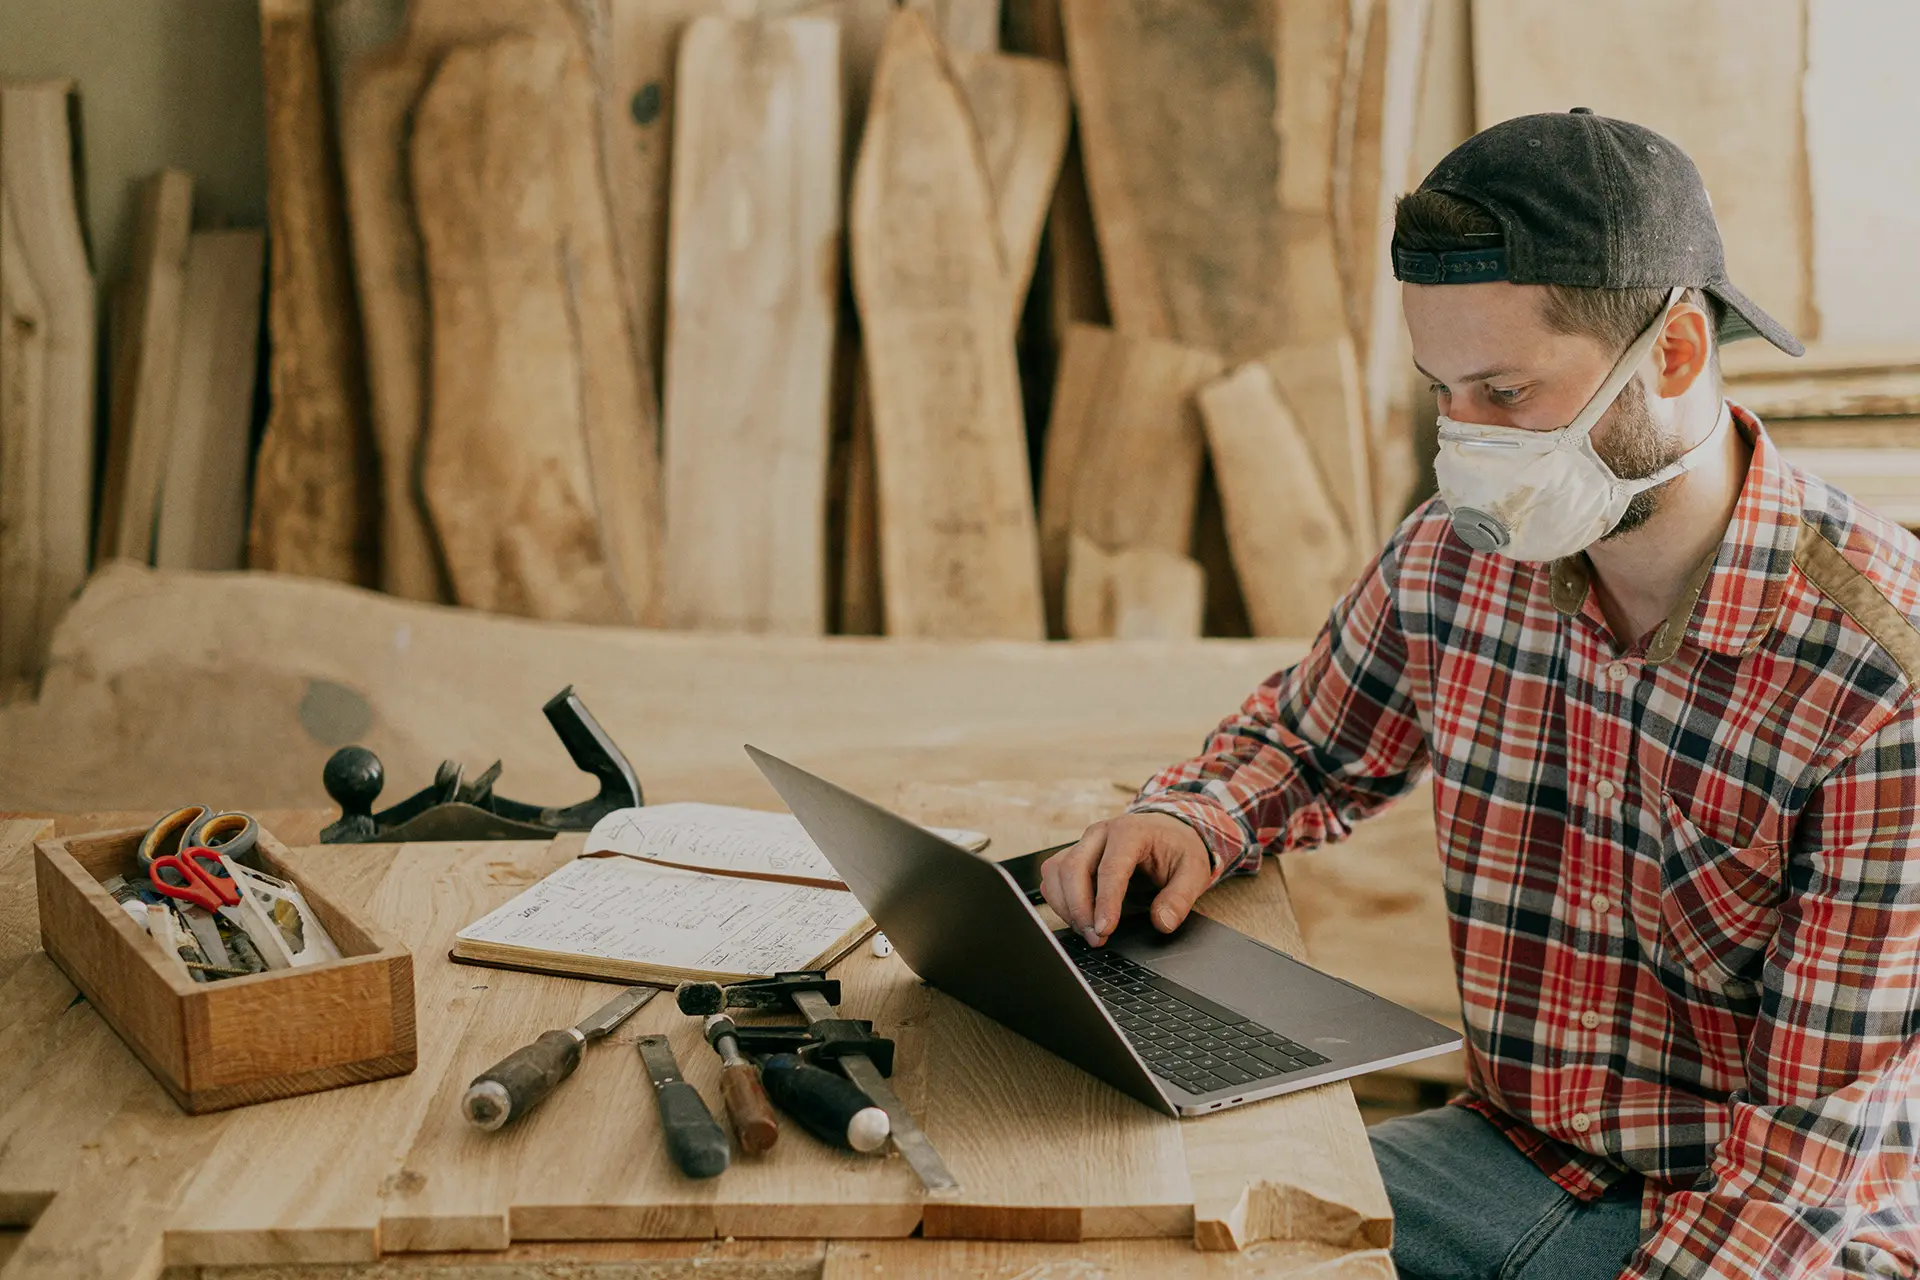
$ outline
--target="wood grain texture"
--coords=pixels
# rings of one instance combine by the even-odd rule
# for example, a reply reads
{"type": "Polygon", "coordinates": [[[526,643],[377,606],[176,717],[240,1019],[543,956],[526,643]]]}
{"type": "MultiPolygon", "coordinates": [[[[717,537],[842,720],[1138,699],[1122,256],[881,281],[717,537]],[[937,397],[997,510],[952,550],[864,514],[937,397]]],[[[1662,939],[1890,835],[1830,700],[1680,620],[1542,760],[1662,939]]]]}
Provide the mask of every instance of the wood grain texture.
{"type": "Polygon", "coordinates": [[[822,1280],[885,1280],[908,1277],[918,1280],[1045,1280],[1087,1277],[1153,1276],[1158,1280],[1234,1280],[1257,1277],[1273,1280],[1391,1280],[1396,1274],[1386,1249],[1357,1250],[1310,1242],[1271,1242],[1242,1254],[1198,1253],[1185,1241],[1129,1240],[1051,1244],[974,1241],[836,1242],[829,1245],[822,1280]]]}
{"type": "Polygon", "coordinates": [[[1282,338],[1281,243],[1271,6],[1251,0],[1196,6],[1169,0],[1065,0],[1061,6],[1089,192],[1114,327],[1128,335],[1166,339],[1220,352],[1228,360],[1247,359],[1275,346],[1282,338]]]}
{"type": "Polygon", "coordinates": [[[1001,243],[1007,266],[1011,308],[1016,320],[1023,308],[1070,130],[1071,104],[1064,70],[1045,60],[1004,54],[955,52],[948,61],[966,99],[979,139],[993,195],[1001,243]]]}
{"type": "Polygon", "coordinates": [[[1033,508],[1005,264],[990,184],[966,105],[920,15],[903,10],[888,30],[854,183],[851,220],[853,279],[862,317],[873,406],[887,633],[896,636],[1038,638],[1044,634],[1033,508]]]}
{"type": "Polygon", "coordinates": [[[181,336],[173,412],[173,436],[160,493],[153,562],[159,567],[216,570],[240,569],[244,561],[246,534],[245,492],[249,465],[266,247],[264,233],[253,230],[195,232],[189,243],[183,294],[181,336]]]}
{"type": "Polygon", "coordinates": [[[1183,557],[1191,547],[1205,443],[1193,394],[1222,371],[1222,360],[1213,353],[1159,340],[1136,338],[1089,326],[1072,326],[1067,332],[1059,363],[1045,445],[1039,513],[1043,580],[1048,594],[1054,634],[1069,634],[1062,609],[1067,592],[1069,538],[1077,532],[1109,552],[1141,547],[1183,557]]]}
{"type": "Polygon", "coordinates": [[[378,495],[374,452],[366,415],[364,371],[334,150],[329,140],[313,0],[261,0],[269,191],[269,416],[255,466],[248,558],[251,567],[361,584],[374,583],[378,567],[378,495]]]}
{"type": "Polygon", "coordinates": [[[1847,374],[1824,374],[1800,378],[1770,378],[1727,382],[1725,394],[1764,419],[1920,415],[1920,369],[1904,370],[1880,370],[1847,374]]]}
{"type": "Polygon", "coordinates": [[[1761,306],[1802,337],[1817,336],[1819,320],[1811,301],[1812,229],[1802,85],[1806,60],[1804,4],[1795,2],[1756,6],[1733,0],[1708,0],[1677,13],[1657,0],[1636,0],[1572,10],[1551,0],[1476,0],[1472,8],[1476,117],[1480,128],[1515,116],[1585,104],[1601,114],[1637,122],[1665,136],[1692,156],[1712,196],[1731,279],[1761,306]],[[1649,23],[1659,23],[1664,34],[1657,50],[1644,47],[1649,23]],[[1736,78],[1753,91],[1729,97],[1718,87],[1736,78]],[[1513,49],[1526,49],[1527,57],[1508,56],[1513,49]]]}
{"type": "Polygon", "coordinates": [[[381,489],[380,585],[384,591],[410,599],[449,602],[453,595],[421,494],[419,468],[427,399],[428,334],[423,257],[408,178],[407,152],[414,108],[430,71],[424,60],[410,51],[394,51],[362,59],[347,76],[340,116],[341,161],[355,275],[362,317],[372,433],[378,454],[381,489]]]}
{"type": "Polygon", "coordinates": [[[40,446],[39,531],[39,594],[36,617],[29,626],[34,653],[42,652],[56,622],[86,578],[93,521],[96,359],[95,292],[78,213],[72,122],[79,107],[70,81],[48,81],[0,85],[0,187],[14,235],[44,309],[44,371],[39,412],[44,432],[40,446]]]}
{"type": "Polygon", "coordinates": [[[449,52],[419,103],[413,138],[413,189],[425,252],[432,327],[430,424],[422,464],[422,487],[460,601],[487,609],[582,621],[645,620],[654,606],[656,483],[652,448],[640,437],[631,351],[618,301],[584,111],[591,107],[591,82],[583,63],[563,41],[534,37],[507,37],[449,52]]]}
{"type": "Polygon", "coordinates": [[[1199,391],[1199,404],[1221,494],[1228,536],[1254,630],[1261,635],[1313,636],[1324,625],[1328,610],[1350,583],[1355,548],[1302,431],[1265,367],[1256,363],[1243,366],[1199,391]]]}
{"type": "Polygon", "coordinates": [[[1334,164],[1339,128],[1341,94],[1354,8],[1365,0],[1296,0],[1278,7],[1275,36],[1277,89],[1273,121],[1279,149],[1277,180],[1279,208],[1279,342],[1274,345],[1328,340],[1350,332],[1334,227],[1334,164]]]}
{"type": "Polygon", "coordinates": [[[1000,46],[1001,0],[902,0],[904,7],[924,13],[932,30],[945,47],[954,53],[978,53],[996,51],[1000,46]]]}
{"type": "Polygon", "coordinates": [[[1355,549],[1369,549],[1375,546],[1380,518],[1376,512],[1362,375],[1352,340],[1342,332],[1320,342],[1291,344],[1266,354],[1262,362],[1298,425],[1355,549]]]}
{"type": "Polygon", "coordinates": [[[694,21],[683,35],[678,73],[669,310],[663,417],[666,621],[677,628],[821,634],[825,625],[828,414],[840,279],[841,75],[837,24],[812,17],[760,23],[709,17],[694,21]]]}
{"type": "Polygon", "coordinates": [[[1066,634],[1073,639],[1166,640],[1197,639],[1201,635],[1206,599],[1205,569],[1186,556],[1156,548],[1136,546],[1110,552],[1082,534],[1070,534],[1065,587],[1064,620],[1066,634]]]}
{"type": "Polygon", "coordinates": [[[42,638],[40,631],[46,574],[45,453],[49,443],[46,416],[48,307],[27,260],[4,191],[0,187],[0,689],[31,676],[38,668],[42,638]]]}
{"type": "Polygon", "coordinates": [[[108,441],[95,545],[97,557],[150,560],[159,489],[170,443],[179,347],[182,293],[192,211],[193,178],[180,170],[165,170],[143,183],[122,330],[114,353],[108,441]]]}

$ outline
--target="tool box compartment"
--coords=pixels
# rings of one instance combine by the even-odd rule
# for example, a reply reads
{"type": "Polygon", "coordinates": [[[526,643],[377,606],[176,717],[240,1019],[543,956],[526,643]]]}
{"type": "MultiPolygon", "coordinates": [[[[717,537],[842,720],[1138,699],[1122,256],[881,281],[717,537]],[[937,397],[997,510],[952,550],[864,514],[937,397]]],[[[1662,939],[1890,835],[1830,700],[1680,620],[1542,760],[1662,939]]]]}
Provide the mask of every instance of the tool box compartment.
{"type": "Polygon", "coordinates": [[[159,945],[117,904],[102,882],[128,869],[143,831],[129,829],[38,842],[34,856],[42,944],[49,955],[185,1111],[196,1114],[404,1074],[417,1065],[412,956],[399,942],[350,914],[303,878],[285,846],[263,829],[256,844],[262,867],[297,886],[342,953],[342,960],[197,984],[168,963],[159,945]]]}

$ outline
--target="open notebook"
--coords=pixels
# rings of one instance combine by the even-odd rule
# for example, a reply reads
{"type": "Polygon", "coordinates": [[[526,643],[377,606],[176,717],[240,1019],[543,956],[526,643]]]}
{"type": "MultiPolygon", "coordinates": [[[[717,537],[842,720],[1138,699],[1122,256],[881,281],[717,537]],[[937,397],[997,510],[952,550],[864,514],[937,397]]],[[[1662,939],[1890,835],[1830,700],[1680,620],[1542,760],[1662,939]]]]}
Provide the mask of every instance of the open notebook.
{"type": "MultiPolygon", "coordinates": [[[[680,803],[617,811],[601,820],[589,836],[583,854],[457,934],[451,954],[458,961],[633,982],[728,981],[796,969],[829,967],[871,931],[873,923],[793,816],[713,805],[680,803]]],[[[938,835],[977,851],[988,843],[981,833],[934,828],[938,835]]]]}

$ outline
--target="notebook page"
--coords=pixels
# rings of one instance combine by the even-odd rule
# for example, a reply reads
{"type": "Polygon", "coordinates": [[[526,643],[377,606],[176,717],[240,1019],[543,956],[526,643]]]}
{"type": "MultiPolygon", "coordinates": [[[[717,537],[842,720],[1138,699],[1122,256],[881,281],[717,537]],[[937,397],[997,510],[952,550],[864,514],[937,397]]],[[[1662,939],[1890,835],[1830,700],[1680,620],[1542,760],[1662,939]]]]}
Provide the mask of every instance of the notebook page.
{"type": "MultiPolygon", "coordinates": [[[[585,855],[609,853],[725,873],[802,879],[827,885],[840,885],[838,874],[793,815],[693,802],[679,802],[617,810],[599,820],[584,845],[585,855]]],[[[935,833],[963,847],[978,848],[986,839],[978,832],[932,828],[935,833]]]]}
{"type": "Polygon", "coordinates": [[[680,969],[765,974],[802,968],[864,918],[864,911],[851,893],[768,881],[710,876],[623,858],[584,858],[573,860],[498,909],[458,932],[458,939],[680,969]]]}

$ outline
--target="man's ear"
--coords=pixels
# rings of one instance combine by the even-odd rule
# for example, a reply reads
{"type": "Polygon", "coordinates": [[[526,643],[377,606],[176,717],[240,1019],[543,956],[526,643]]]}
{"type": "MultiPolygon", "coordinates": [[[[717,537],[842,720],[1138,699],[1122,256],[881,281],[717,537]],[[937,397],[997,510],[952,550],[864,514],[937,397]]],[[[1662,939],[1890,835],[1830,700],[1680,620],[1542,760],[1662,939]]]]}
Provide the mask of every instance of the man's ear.
{"type": "Polygon", "coordinates": [[[1694,387],[1699,379],[1708,373],[1711,359],[1711,321],[1704,309],[1694,303],[1683,301],[1674,306],[1654,347],[1655,391],[1663,399],[1677,398],[1694,387]]]}

